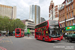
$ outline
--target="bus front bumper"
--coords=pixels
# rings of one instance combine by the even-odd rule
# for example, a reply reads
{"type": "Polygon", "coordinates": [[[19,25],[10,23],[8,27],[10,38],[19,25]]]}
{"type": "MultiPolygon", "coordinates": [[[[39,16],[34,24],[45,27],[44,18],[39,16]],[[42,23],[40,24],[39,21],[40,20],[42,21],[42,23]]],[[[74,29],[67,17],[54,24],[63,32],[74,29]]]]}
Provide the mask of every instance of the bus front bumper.
{"type": "Polygon", "coordinates": [[[48,41],[61,41],[61,40],[60,36],[59,38],[52,38],[48,41]]]}

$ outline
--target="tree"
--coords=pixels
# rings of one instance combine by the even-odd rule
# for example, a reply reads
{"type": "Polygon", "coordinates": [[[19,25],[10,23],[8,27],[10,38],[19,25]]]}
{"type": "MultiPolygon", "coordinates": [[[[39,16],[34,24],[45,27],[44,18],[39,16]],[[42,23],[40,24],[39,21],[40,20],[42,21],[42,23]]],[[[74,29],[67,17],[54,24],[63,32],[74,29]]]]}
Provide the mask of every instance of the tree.
{"type": "Polygon", "coordinates": [[[4,16],[0,16],[0,30],[4,30],[8,29],[9,19],[8,17],[4,16]]]}
{"type": "Polygon", "coordinates": [[[20,28],[24,29],[25,27],[25,26],[20,19],[14,19],[16,20],[12,19],[13,20],[10,19],[6,16],[0,16],[0,30],[4,30],[8,31],[9,30],[11,32],[15,30],[15,28],[20,28]]]}
{"type": "Polygon", "coordinates": [[[24,29],[25,27],[25,26],[21,20],[20,19],[16,19],[15,21],[14,19],[14,24],[15,28],[20,28],[24,29]]]}
{"type": "Polygon", "coordinates": [[[0,17],[0,31],[2,29],[3,21],[1,20],[3,20],[1,15],[0,17]]]}

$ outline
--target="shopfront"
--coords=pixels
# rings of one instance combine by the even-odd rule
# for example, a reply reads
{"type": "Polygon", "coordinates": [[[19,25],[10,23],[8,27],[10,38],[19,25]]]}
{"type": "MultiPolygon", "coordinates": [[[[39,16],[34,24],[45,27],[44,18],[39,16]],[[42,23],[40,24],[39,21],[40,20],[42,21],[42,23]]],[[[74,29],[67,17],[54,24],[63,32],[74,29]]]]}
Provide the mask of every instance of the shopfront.
{"type": "Polygon", "coordinates": [[[75,25],[71,26],[69,26],[65,28],[67,33],[74,33],[75,31],[75,25]]]}

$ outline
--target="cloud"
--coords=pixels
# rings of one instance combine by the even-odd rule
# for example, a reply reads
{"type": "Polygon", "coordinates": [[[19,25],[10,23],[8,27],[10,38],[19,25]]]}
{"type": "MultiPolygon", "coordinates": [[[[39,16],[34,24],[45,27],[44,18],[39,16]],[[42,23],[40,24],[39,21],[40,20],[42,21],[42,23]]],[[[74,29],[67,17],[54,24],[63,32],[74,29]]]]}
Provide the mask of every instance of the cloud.
{"type": "MultiPolygon", "coordinates": [[[[0,4],[2,4],[10,6],[16,6],[17,8],[17,18],[18,18],[22,19],[20,20],[29,19],[29,6],[32,5],[39,5],[40,7],[40,16],[45,18],[47,21],[49,18],[49,8],[51,0],[0,0],[0,4]]],[[[55,4],[56,5],[62,4],[61,3],[65,0],[53,0],[53,1],[55,4]]]]}

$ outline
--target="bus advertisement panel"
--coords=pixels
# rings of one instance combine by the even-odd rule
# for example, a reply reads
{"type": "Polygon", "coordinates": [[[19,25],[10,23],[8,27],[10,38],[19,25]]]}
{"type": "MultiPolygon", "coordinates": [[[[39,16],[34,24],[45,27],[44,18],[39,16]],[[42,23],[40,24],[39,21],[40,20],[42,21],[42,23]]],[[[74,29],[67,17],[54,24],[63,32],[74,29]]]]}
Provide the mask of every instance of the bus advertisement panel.
{"type": "Polygon", "coordinates": [[[60,25],[58,21],[50,20],[52,21],[49,20],[47,21],[46,21],[42,23],[35,26],[35,38],[40,40],[49,41],[54,41],[58,40],[59,42],[61,40],[61,36],[60,33],[61,35],[60,30],[60,25]]]}
{"type": "Polygon", "coordinates": [[[15,31],[15,37],[24,37],[24,30],[20,28],[16,28],[15,31]]]}

